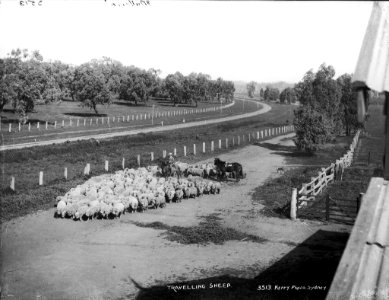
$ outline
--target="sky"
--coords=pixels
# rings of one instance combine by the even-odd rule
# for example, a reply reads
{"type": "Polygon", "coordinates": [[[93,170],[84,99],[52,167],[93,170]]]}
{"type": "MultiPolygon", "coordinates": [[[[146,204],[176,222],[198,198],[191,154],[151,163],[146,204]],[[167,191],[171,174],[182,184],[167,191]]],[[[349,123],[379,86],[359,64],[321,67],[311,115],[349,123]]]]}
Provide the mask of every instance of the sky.
{"type": "Polygon", "coordinates": [[[21,48],[40,51],[45,60],[58,60],[77,65],[95,58],[106,56],[119,61],[126,65],[133,65],[146,69],[153,68],[161,70],[162,77],[178,71],[186,75],[192,72],[209,74],[214,78],[221,77],[226,80],[234,80],[265,82],[284,81],[293,83],[300,81],[306,72],[311,69],[316,70],[323,62],[334,67],[338,76],[344,73],[353,73],[356,65],[359,53],[372,8],[372,2],[294,2],[250,1],[172,1],[150,0],[150,6],[134,6],[114,7],[111,3],[121,3],[125,0],[42,0],[42,6],[20,6],[19,0],[0,0],[0,57],[5,57],[12,49],[21,48]]]}

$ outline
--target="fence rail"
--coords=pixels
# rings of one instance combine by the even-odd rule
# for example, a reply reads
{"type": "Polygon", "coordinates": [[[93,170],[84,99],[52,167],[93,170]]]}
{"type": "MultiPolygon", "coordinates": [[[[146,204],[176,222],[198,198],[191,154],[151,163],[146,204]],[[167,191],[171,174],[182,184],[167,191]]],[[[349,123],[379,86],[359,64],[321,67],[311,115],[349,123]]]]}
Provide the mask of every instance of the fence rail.
{"type": "MultiPolygon", "coordinates": [[[[294,125],[286,125],[278,127],[276,132],[274,128],[267,128],[260,131],[247,133],[245,134],[226,138],[225,140],[224,149],[226,150],[232,147],[236,146],[234,142],[236,137],[238,141],[248,141],[246,143],[251,143],[268,138],[276,136],[275,132],[279,133],[276,135],[283,135],[294,131],[294,125]],[[248,135],[253,138],[249,140],[248,135]]],[[[188,147],[185,145],[182,146],[182,153],[181,157],[185,157],[191,154],[195,156],[199,154],[196,150],[197,146],[203,145],[201,153],[213,153],[217,150],[223,150],[223,144],[221,139],[219,139],[217,149],[215,146],[215,141],[213,140],[206,142],[198,142],[188,147]],[[194,149],[190,154],[189,149],[194,149]]],[[[135,161],[134,166],[138,167],[153,162],[157,156],[156,156],[155,152],[147,152],[149,153],[137,154],[130,158],[122,158],[121,167],[124,169],[129,166],[131,161],[135,161]]],[[[81,174],[88,176],[91,174],[93,166],[89,163],[85,163],[85,166],[81,174]]],[[[68,180],[69,167],[60,168],[61,178],[68,180]]],[[[9,188],[14,191],[16,190],[15,185],[17,182],[17,178],[15,175],[11,177],[9,188]]],[[[107,172],[113,169],[112,164],[107,160],[105,160],[101,163],[104,164],[104,171],[107,172]]],[[[49,184],[44,181],[44,171],[39,171],[39,180],[36,181],[41,185],[49,184]]],[[[166,158],[168,151],[166,150],[161,150],[160,158],[166,158]]],[[[175,146],[171,152],[177,157],[177,149],[175,146]]]]}
{"type": "Polygon", "coordinates": [[[355,135],[347,153],[333,163],[327,168],[322,168],[318,173],[318,177],[312,177],[310,182],[302,185],[301,189],[296,192],[297,193],[292,193],[291,206],[291,211],[290,215],[293,220],[297,217],[297,209],[307,205],[310,201],[314,201],[318,195],[322,193],[325,188],[332,182],[338,180],[342,180],[344,171],[344,169],[350,167],[354,156],[354,152],[358,142],[360,134],[360,130],[358,130],[355,135]]]}

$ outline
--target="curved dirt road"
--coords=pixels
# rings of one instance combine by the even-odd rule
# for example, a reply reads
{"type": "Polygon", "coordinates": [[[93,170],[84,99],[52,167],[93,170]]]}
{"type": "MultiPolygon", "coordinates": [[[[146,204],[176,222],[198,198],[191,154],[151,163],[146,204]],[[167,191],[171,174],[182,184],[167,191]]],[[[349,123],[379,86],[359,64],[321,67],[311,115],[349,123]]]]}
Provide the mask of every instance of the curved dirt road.
{"type": "MultiPolygon", "coordinates": [[[[208,195],[174,204],[170,204],[162,210],[150,210],[145,213],[127,214],[117,220],[95,220],[84,222],[76,222],[66,219],[53,219],[54,209],[39,212],[4,223],[2,227],[2,299],[134,299],[139,290],[130,279],[133,279],[143,287],[162,286],[176,282],[207,278],[226,274],[247,278],[252,278],[293,249],[297,243],[301,243],[320,229],[335,231],[348,231],[348,226],[332,225],[325,225],[318,223],[293,222],[287,219],[270,218],[257,214],[262,206],[252,201],[251,196],[253,189],[263,183],[270,176],[276,176],[276,167],[284,165],[284,156],[253,144],[220,156],[224,160],[241,162],[247,177],[239,182],[223,183],[220,195],[208,195]],[[134,221],[149,223],[158,221],[170,226],[181,226],[185,227],[198,225],[202,217],[216,213],[220,217],[222,226],[232,228],[267,240],[259,243],[242,240],[228,241],[221,245],[213,244],[202,245],[196,244],[184,245],[164,239],[160,234],[165,231],[135,226],[134,221]]],[[[284,135],[265,142],[270,143],[283,143],[284,135]]]]}
{"type": "MultiPolygon", "coordinates": [[[[141,133],[159,132],[186,128],[199,126],[208,124],[212,124],[241,119],[263,114],[271,110],[270,106],[264,103],[260,102],[262,108],[256,111],[248,113],[237,115],[220,118],[201,121],[197,121],[186,123],[162,126],[128,130],[119,132],[113,132],[101,134],[92,134],[84,136],[64,138],[62,139],[56,139],[44,141],[31,142],[27,143],[23,143],[12,145],[4,145],[0,146],[0,151],[19,149],[37,146],[41,146],[48,145],[64,143],[68,141],[88,140],[92,138],[99,139],[103,139],[115,137],[131,135],[135,135],[141,133]]],[[[241,100],[244,101],[249,101],[257,103],[257,101],[249,100],[241,100]]]]}

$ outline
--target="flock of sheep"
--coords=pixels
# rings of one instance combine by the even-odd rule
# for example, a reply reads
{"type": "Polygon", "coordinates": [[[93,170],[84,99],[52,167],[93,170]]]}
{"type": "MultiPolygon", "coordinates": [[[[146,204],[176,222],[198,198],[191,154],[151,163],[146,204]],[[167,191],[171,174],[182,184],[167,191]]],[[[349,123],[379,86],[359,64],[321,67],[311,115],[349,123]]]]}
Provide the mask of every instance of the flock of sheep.
{"type": "Polygon", "coordinates": [[[112,218],[119,217],[126,212],[144,211],[150,208],[166,207],[166,203],[175,202],[179,202],[183,199],[198,197],[203,194],[213,194],[220,193],[221,183],[202,178],[216,174],[213,164],[191,165],[180,162],[175,162],[175,167],[181,169],[179,170],[188,177],[179,178],[173,177],[160,177],[160,173],[161,169],[157,166],[150,166],[146,168],[130,169],[126,169],[122,171],[118,171],[114,174],[94,177],[72,189],[63,196],[57,197],[57,202],[55,216],[71,218],[75,220],[85,220],[95,218],[112,218]]]}

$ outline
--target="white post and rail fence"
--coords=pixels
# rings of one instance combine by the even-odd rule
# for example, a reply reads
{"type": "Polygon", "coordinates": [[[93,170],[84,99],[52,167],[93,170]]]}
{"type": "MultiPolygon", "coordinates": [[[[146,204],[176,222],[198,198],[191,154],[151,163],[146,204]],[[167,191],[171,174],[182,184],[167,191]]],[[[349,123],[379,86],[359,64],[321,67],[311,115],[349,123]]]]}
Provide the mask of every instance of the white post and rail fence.
{"type": "MultiPolygon", "coordinates": [[[[218,150],[223,150],[222,139],[218,139],[218,147],[215,147],[215,141],[213,140],[206,142],[202,142],[202,149],[201,153],[198,153],[197,148],[197,143],[193,144],[192,153],[188,153],[190,148],[183,144],[182,149],[181,156],[185,157],[191,154],[195,156],[208,153],[214,153],[218,150]],[[206,147],[207,143],[209,143],[209,147],[206,147]]],[[[241,136],[243,141],[248,141],[248,143],[254,142],[265,138],[263,133],[267,131],[270,133],[266,137],[272,138],[271,129],[266,129],[260,131],[245,134],[254,138],[245,139],[245,135],[237,136],[239,143],[238,145],[241,145],[241,136]]],[[[155,152],[149,152],[144,154],[143,159],[141,154],[138,154],[134,157],[135,163],[127,165],[134,167],[140,167],[143,163],[155,161],[155,152]]],[[[287,125],[285,126],[277,127],[277,132],[280,134],[284,134],[294,132],[294,125],[287,125]]],[[[237,145],[234,144],[235,137],[231,137],[229,138],[225,138],[225,145],[224,149],[226,150],[237,145]]],[[[92,171],[90,163],[86,163],[82,173],[85,176],[91,176],[92,171]]],[[[103,163],[103,169],[106,173],[114,169],[107,158],[103,163]]],[[[47,184],[49,183],[44,181],[44,171],[39,171],[38,182],[40,186],[47,184]]],[[[15,191],[15,183],[18,179],[12,175],[9,187],[11,190],[15,191]]],[[[63,167],[63,178],[68,181],[68,167],[63,167]]],[[[126,158],[123,157],[121,163],[122,170],[126,168],[126,158]]],[[[166,159],[168,151],[167,150],[162,150],[161,157],[166,159]]],[[[179,150],[175,147],[172,152],[176,157],[179,150]]]]}
{"type": "Polygon", "coordinates": [[[343,174],[345,169],[351,166],[354,156],[354,152],[358,142],[360,134],[360,130],[358,130],[353,139],[348,151],[339,159],[326,168],[322,168],[318,173],[317,177],[312,177],[310,183],[304,183],[300,189],[293,188],[291,200],[290,205],[290,217],[293,221],[297,218],[298,210],[311,203],[316,200],[316,197],[321,194],[326,187],[330,184],[335,181],[341,181],[343,178],[343,174]]]}

